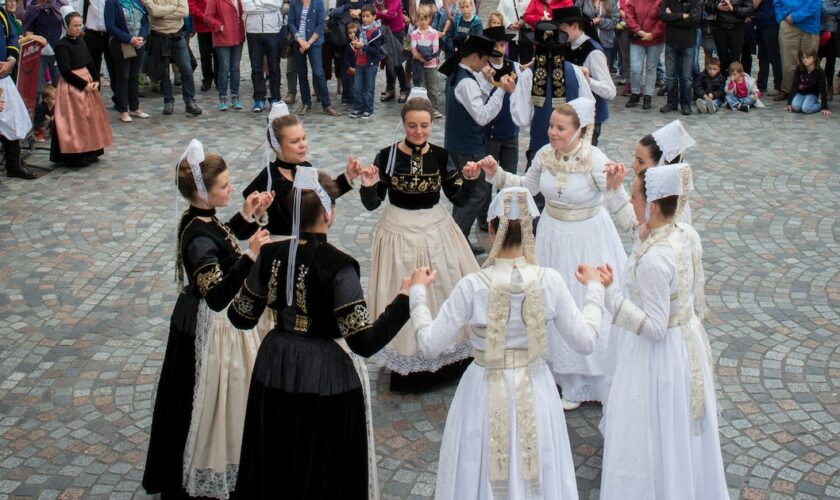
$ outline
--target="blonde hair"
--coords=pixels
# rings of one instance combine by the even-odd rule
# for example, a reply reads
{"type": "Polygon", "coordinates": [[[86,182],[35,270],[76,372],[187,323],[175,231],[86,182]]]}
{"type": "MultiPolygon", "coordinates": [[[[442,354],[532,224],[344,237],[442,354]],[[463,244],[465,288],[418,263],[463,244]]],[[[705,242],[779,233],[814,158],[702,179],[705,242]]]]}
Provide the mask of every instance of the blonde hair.
{"type": "Polygon", "coordinates": [[[473,1],[474,0],[458,0],[458,3],[459,7],[463,7],[464,5],[468,5],[472,6],[474,11],[475,11],[475,5],[473,1]]]}
{"type": "Polygon", "coordinates": [[[423,4],[419,6],[419,7],[416,13],[417,18],[424,18],[433,19],[436,12],[436,7],[432,4],[423,4]]]}
{"type": "Polygon", "coordinates": [[[499,11],[498,10],[491,12],[488,16],[488,28],[495,17],[496,18],[497,18],[503,27],[505,26],[505,20],[503,14],[499,11]]]}

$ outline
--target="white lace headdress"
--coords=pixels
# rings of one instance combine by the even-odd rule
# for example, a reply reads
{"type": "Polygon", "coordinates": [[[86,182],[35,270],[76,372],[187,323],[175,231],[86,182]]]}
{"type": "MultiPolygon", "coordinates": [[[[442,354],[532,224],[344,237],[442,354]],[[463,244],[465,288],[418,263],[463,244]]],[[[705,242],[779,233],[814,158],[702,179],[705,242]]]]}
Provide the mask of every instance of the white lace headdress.
{"type": "Polygon", "coordinates": [[[679,196],[677,212],[679,213],[680,208],[685,204],[689,191],[693,189],[692,172],[691,167],[685,163],[681,163],[670,165],[664,165],[646,169],[645,174],[646,217],[649,221],[650,215],[650,207],[652,202],[670,196],[679,196]]]}
{"type": "Polygon", "coordinates": [[[655,131],[651,134],[656,142],[662,154],[657,165],[662,165],[671,161],[690,147],[696,144],[696,141],[688,134],[680,120],[675,120],[655,131]]]}
{"type": "MultiPolygon", "coordinates": [[[[393,175],[395,164],[397,148],[400,141],[399,138],[395,138],[395,141],[390,148],[389,153],[388,161],[386,165],[386,172],[389,176],[393,175]]],[[[420,98],[430,102],[427,91],[424,87],[413,87],[410,92],[406,100],[406,102],[414,98],[420,98]]],[[[400,120],[395,128],[395,136],[404,131],[404,124],[402,118],[400,120]]]]}

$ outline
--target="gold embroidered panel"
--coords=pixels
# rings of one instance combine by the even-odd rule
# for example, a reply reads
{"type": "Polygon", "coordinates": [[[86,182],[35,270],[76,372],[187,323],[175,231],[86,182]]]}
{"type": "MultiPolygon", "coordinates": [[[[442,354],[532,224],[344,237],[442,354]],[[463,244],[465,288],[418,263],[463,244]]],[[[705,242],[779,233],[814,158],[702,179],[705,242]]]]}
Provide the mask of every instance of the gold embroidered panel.
{"type": "Polygon", "coordinates": [[[210,288],[222,280],[222,272],[218,264],[211,264],[201,268],[196,274],[196,281],[199,291],[202,296],[206,295],[210,288]]]}

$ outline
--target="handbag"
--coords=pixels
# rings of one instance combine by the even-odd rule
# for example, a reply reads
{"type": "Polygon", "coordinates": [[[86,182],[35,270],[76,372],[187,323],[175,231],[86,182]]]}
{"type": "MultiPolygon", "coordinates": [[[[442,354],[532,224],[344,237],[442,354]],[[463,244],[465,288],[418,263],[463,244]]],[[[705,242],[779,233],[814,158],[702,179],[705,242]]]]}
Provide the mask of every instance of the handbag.
{"type": "Polygon", "coordinates": [[[281,58],[287,59],[291,57],[294,41],[294,33],[289,29],[288,24],[282,27],[280,33],[280,42],[279,53],[281,58]]]}
{"type": "Polygon", "coordinates": [[[125,43],[121,43],[121,48],[123,60],[137,57],[137,53],[136,49],[133,45],[125,43]]]}

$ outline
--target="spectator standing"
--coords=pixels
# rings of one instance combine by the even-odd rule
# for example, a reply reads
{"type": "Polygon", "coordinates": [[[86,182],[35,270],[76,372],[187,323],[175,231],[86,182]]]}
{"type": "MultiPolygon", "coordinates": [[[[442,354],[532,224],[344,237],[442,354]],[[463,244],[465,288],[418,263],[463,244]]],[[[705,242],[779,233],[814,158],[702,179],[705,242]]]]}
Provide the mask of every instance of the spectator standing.
{"type": "Polygon", "coordinates": [[[47,40],[48,44],[42,48],[40,63],[38,91],[38,99],[40,100],[41,91],[46,81],[45,69],[49,68],[50,79],[54,86],[57,84],[59,74],[54,51],[55,45],[60,41],[63,31],[61,8],[66,5],[66,0],[36,0],[27,6],[23,24],[26,36],[38,35],[43,37],[47,40]]]}
{"type": "Polygon", "coordinates": [[[372,5],[364,5],[361,10],[362,24],[358,31],[358,35],[349,42],[356,53],[354,80],[354,111],[350,114],[351,118],[369,119],[374,113],[373,104],[375,89],[376,74],[382,55],[383,38],[378,27],[374,22],[376,11],[372,5]]]}
{"type": "Polygon", "coordinates": [[[779,43],[779,23],[777,22],[773,0],[753,0],[755,15],[757,53],[759,69],[757,79],[757,85],[763,95],[774,96],[778,94],[781,89],[782,81],[782,70],[779,43]],[[769,76],[771,67],[773,74],[773,87],[768,91],[769,76]]]}
{"type": "Polygon", "coordinates": [[[660,0],[632,0],[625,3],[627,27],[630,31],[630,59],[631,95],[625,106],[630,108],[639,104],[641,91],[644,87],[643,109],[648,110],[652,105],[652,97],[655,90],[657,66],[664,47],[665,25],[660,16],[660,0]],[[644,81],[641,79],[644,73],[644,81]]]}
{"type": "Polygon", "coordinates": [[[282,12],[282,0],[242,0],[245,23],[245,29],[251,68],[251,77],[253,88],[254,105],[252,110],[257,113],[262,112],[266,104],[265,100],[268,94],[272,106],[280,102],[281,95],[280,60],[281,30],[285,21],[282,12]],[[264,59],[267,65],[269,86],[266,93],[264,59]]]}
{"type": "Polygon", "coordinates": [[[218,67],[218,63],[212,41],[212,31],[205,21],[205,15],[207,4],[207,0],[188,0],[190,17],[198,41],[199,55],[201,67],[202,81],[200,88],[202,92],[209,90],[214,82],[218,89],[217,75],[216,71],[218,67]]]}
{"type": "Polygon", "coordinates": [[[782,84],[782,91],[774,97],[774,101],[781,101],[788,100],[789,95],[796,90],[793,85],[793,75],[799,60],[799,53],[809,48],[817,49],[819,41],[820,19],[822,7],[822,0],[773,0],[776,14],[776,19],[779,24],[779,39],[782,69],[783,73],[782,84]]]}
{"type": "MultiPolygon", "coordinates": [[[[405,23],[402,8],[402,4],[400,0],[374,0],[373,5],[376,10],[376,17],[383,25],[388,27],[394,36],[402,45],[404,40],[405,23]]],[[[395,84],[399,83],[400,92],[398,102],[403,103],[406,101],[409,89],[408,88],[405,71],[401,64],[386,64],[386,89],[379,99],[384,102],[395,99],[395,84]]]]}
{"type": "Polygon", "coordinates": [[[335,116],[341,116],[331,105],[324,72],[321,49],[324,42],[324,27],[326,16],[324,2],[320,0],[291,0],[288,23],[289,28],[294,34],[295,41],[292,51],[298,76],[302,103],[296,113],[301,116],[307,114],[311,109],[311,93],[308,79],[307,60],[312,70],[315,88],[325,114],[335,116]]]}
{"type": "Polygon", "coordinates": [[[683,115],[691,115],[691,110],[693,78],[692,77],[696,46],[697,30],[701,20],[701,0],[662,0],[660,8],[660,15],[666,25],[665,65],[666,69],[667,103],[659,110],[663,113],[676,110],[680,107],[683,115]]]}
{"type": "Polygon", "coordinates": [[[728,68],[733,61],[740,61],[744,44],[744,25],[746,18],[752,16],[754,11],[751,0],[707,0],[705,4],[706,11],[716,15],[713,25],[713,34],[717,53],[723,67],[728,68]]]}
{"type": "Polygon", "coordinates": [[[219,95],[219,103],[217,107],[218,111],[226,111],[228,107],[228,90],[230,90],[230,107],[235,110],[242,110],[242,105],[239,98],[240,65],[242,48],[245,37],[245,28],[242,18],[242,0],[208,0],[205,20],[213,31],[213,45],[217,56],[218,66],[217,71],[219,95]]]}
{"type": "MultiPolygon", "coordinates": [[[[84,35],[83,39],[91,55],[94,67],[100,72],[103,59],[104,59],[107,71],[110,76],[112,89],[116,88],[119,75],[114,63],[109,40],[110,36],[107,32],[105,22],[104,11],[106,0],[84,0],[82,8],[84,27],[84,35]]],[[[111,99],[116,106],[117,100],[115,89],[111,99]]]]}
{"type": "Polygon", "coordinates": [[[576,4],[581,10],[584,15],[591,19],[594,30],[598,36],[598,40],[605,53],[607,61],[608,69],[613,67],[617,56],[618,48],[616,33],[616,26],[621,20],[620,11],[616,0],[576,0],[576,4]]]}
{"type": "Polygon", "coordinates": [[[523,16],[530,2],[529,0],[499,0],[498,9],[501,13],[506,24],[507,33],[516,35],[510,43],[516,46],[515,51],[510,51],[516,53],[518,62],[525,64],[529,62],[533,57],[533,46],[526,40],[519,35],[529,28],[523,18],[523,16]]]}
{"type": "Polygon", "coordinates": [[[141,0],[149,15],[150,31],[146,48],[148,60],[147,73],[154,80],[159,80],[164,98],[163,114],[170,115],[174,113],[174,95],[169,73],[169,65],[174,63],[180,73],[183,99],[187,113],[195,116],[201,114],[202,110],[195,102],[195,88],[188,44],[188,40],[183,20],[189,13],[187,0],[141,0]]]}
{"type": "Polygon", "coordinates": [[[355,81],[356,59],[356,53],[349,41],[358,37],[360,26],[359,22],[353,21],[347,25],[347,33],[348,44],[344,49],[342,79],[342,86],[344,90],[341,99],[342,106],[352,111],[354,107],[355,81]]]}
{"type": "Polygon", "coordinates": [[[412,70],[413,86],[426,88],[429,99],[434,109],[433,118],[437,119],[443,116],[440,112],[438,97],[439,87],[439,79],[437,70],[440,47],[439,39],[442,34],[429,26],[435,11],[434,5],[422,5],[417,12],[415,22],[417,27],[411,35],[411,47],[414,66],[412,70]]]}
{"type": "MultiPolygon", "coordinates": [[[[821,17],[821,37],[818,55],[819,59],[826,58],[825,69],[825,75],[827,83],[827,100],[831,102],[834,92],[833,80],[835,75],[836,59],[840,54],[838,50],[840,47],[840,38],[838,35],[838,16],[840,16],[840,0],[824,0],[823,3],[821,17]]],[[[819,66],[819,60],[816,65],[819,66]]]]}
{"type": "Polygon", "coordinates": [[[528,27],[533,30],[538,22],[545,20],[551,21],[553,10],[566,7],[570,7],[574,4],[572,0],[531,0],[527,7],[525,12],[522,17],[528,27]]]}
{"type": "MultiPolygon", "coordinates": [[[[109,40],[109,50],[116,64],[111,76],[116,107],[120,114],[120,120],[125,123],[131,122],[133,117],[144,119],[150,116],[139,109],[139,75],[145,52],[145,43],[149,30],[148,14],[139,0],[106,0],[104,8],[104,18],[109,40]]],[[[95,59],[92,64],[97,68],[95,59]]]]}

